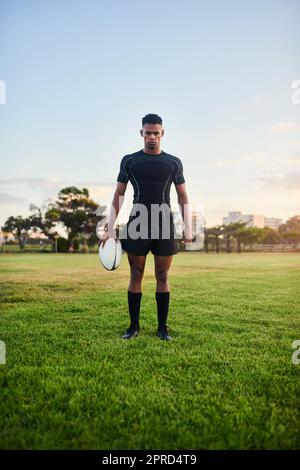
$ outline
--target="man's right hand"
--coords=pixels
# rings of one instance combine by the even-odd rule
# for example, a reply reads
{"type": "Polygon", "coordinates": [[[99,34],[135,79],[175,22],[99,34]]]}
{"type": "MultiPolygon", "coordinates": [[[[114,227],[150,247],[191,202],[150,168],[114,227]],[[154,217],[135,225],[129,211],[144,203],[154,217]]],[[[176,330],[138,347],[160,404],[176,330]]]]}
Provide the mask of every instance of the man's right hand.
{"type": "Polygon", "coordinates": [[[100,248],[100,246],[103,242],[103,246],[104,246],[108,238],[110,238],[107,232],[106,232],[102,235],[101,239],[99,239],[98,245],[100,248]]]}
{"type": "Polygon", "coordinates": [[[103,242],[103,246],[104,246],[107,240],[107,239],[112,238],[116,240],[117,239],[116,232],[115,230],[110,230],[112,231],[106,230],[105,230],[103,234],[99,240],[98,244],[99,248],[100,246],[103,242]]]}

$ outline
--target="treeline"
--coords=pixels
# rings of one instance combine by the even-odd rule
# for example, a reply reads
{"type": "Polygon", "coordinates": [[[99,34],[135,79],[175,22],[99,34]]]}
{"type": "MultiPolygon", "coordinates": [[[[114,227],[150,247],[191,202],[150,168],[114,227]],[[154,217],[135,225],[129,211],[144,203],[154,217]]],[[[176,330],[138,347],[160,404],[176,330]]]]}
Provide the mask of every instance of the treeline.
{"type": "Polygon", "coordinates": [[[104,218],[105,206],[100,206],[90,197],[88,189],[85,188],[81,189],[74,186],[64,188],[59,192],[56,200],[49,202],[43,210],[36,206],[30,205],[31,215],[25,218],[21,216],[14,217],[12,216],[7,219],[2,229],[6,242],[11,233],[18,242],[20,250],[24,250],[26,244],[35,232],[45,236],[48,241],[51,245],[53,251],[64,252],[71,251],[78,251],[80,245],[86,248],[82,251],[86,251],[97,243],[96,227],[98,222],[104,218]]]}
{"type": "MultiPolygon", "coordinates": [[[[24,250],[27,243],[32,243],[32,236],[37,233],[44,237],[44,241],[51,245],[52,251],[64,252],[73,251],[83,251],[87,252],[97,245],[98,239],[96,232],[97,224],[105,218],[105,206],[100,206],[90,197],[88,189],[71,186],[62,189],[58,194],[56,200],[50,202],[42,209],[31,204],[31,215],[25,218],[21,216],[9,217],[2,228],[4,240],[7,244],[11,234],[17,240],[20,250],[24,250]]],[[[300,216],[296,215],[280,226],[278,230],[267,227],[262,228],[252,227],[247,227],[245,223],[240,222],[228,225],[221,225],[204,229],[204,251],[214,251],[239,252],[247,248],[251,250],[257,244],[277,245],[282,244],[291,246],[296,250],[300,242],[300,216]]],[[[185,249],[182,240],[178,240],[179,249],[185,249]]]]}
{"type": "Polygon", "coordinates": [[[243,248],[247,247],[250,251],[257,244],[276,245],[280,244],[289,245],[296,249],[300,243],[300,216],[297,215],[292,217],[285,223],[279,226],[278,231],[269,227],[257,228],[259,227],[247,227],[245,223],[238,222],[227,225],[223,225],[207,228],[204,229],[204,249],[206,252],[213,250],[217,252],[224,251],[228,253],[234,251],[241,252],[243,248]]]}

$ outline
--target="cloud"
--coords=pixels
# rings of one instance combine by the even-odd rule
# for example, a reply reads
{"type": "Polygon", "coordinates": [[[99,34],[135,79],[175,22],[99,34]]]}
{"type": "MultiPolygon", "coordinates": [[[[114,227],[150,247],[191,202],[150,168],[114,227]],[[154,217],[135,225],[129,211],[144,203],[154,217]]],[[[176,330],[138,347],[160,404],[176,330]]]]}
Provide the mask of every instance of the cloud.
{"type": "Polygon", "coordinates": [[[38,187],[50,187],[54,185],[56,185],[61,181],[58,179],[53,177],[53,178],[31,177],[27,177],[29,178],[12,178],[4,179],[0,180],[0,185],[6,185],[23,184],[38,187]]]}
{"type": "Polygon", "coordinates": [[[39,191],[48,195],[56,191],[57,192],[64,187],[71,186],[76,186],[80,188],[85,187],[101,194],[105,194],[111,191],[112,187],[116,184],[111,182],[91,181],[93,182],[86,181],[82,181],[78,182],[63,180],[53,177],[48,178],[38,177],[33,178],[29,177],[27,178],[14,178],[4,179],[0,180],[0,187],[9,189],[18,188],[22,186],[26,186],[34,191],[39,191]]]}
{"type": "Polygon", "coordinates": [[[28,203],[28,201],[26,199],[8,194],[4,193],[0,193],[0,204],[21,204],[28,203]]]}
{"type": "Polygon", "coordinates": [[[288,171],[289,167],[299,167],[300,163],[300,154],[296,152],[292,156],[282,155],[267,155],[265,152],[257,151],[248,154],[244,154],[236,158],[232,158],[213,161],[207,165],[211,168],[243,168],[247,169],[260,168],[264,167],[268,170],[272,169],[273,171],[286,169],[288,171]]]}
{"type": "Polygon", "coordinates": [[[115,182],[111,181],[106,182],[100,181],[83,181],[76,183],[77,186],[82,187],[90,187],[95,186],[108,187],[115,186],[116,184],[115,182]]]}
{"type": "Polygon", "coordinates": [[[264,152],[257,151],[249,154],[244,154],[236,158],[233,158],[213,161],[207,165],[211,168],[237,167],[244,167],[256,165],[258,166],[262,165],[265,161],[265,156],[264,152]]]}
{"type": "Polygon", "coordinates": [[[278,173],[276,174],[264,176],[257,178],[264,183],[264,187],[269,189],[278,188],[284,189],[289,191],[293,191],[300,192],[300,172],[295,173],[278,173]]]}
{"type": "Polygon", "coordinates": [[[291,166],[298,165],[300,165],[300,155],[295,155],[295,156],[287,158],[287,159],[283,162],[291,166]]]}
{"type": "Polygon", "coordinates": [[[270,128],[271,132],[276,133],[285,133],[295,131],[300,131],[300,124],[298,124],[295,122],[282,122],[274,125],[270,128]]]}
{"type": "Polygon", "coordinates": [[[115,188],[115,185],[110,185],[106,184],[108,185],[88,185],[86,186],[89,190],[90,195],[93,199],[102,201],[103,198],[112,197],[112,194],[115,188]]]}
{"type": "Polygon", "coordinates": [[[24,203],[29,205],[29,201],[38,205],[55,198],[59,191],[63,188],[69,186],[75,186],[88,189],[91,197],[102,204],[108,204],[112,198],[115,186],[115,182],[89,181],[69,181],[63,180],[53,177],[47,178],[39,177],[33,178],[29,177],[27,178],[12,178],[0,180],[0,187],[2,190],[2,200],[0,194],[0,203],[6,204],[11,203],[20,204],[24,205],[24,203]],[[26,193],[28,200],[23,198],[24,188],[26,188],[26,193]]]}
{"type": "Polygon", "coordinates": [[[57,178],[29,177],[27,178],[12,178],[4,179],[0,180],[0,187],[11,193],[17,193],[24,192],[24,187],[32,192],[41,194],[43,198],[47,197],[50,195],[52,196],[61,186],[63,182],[57,178]]]}

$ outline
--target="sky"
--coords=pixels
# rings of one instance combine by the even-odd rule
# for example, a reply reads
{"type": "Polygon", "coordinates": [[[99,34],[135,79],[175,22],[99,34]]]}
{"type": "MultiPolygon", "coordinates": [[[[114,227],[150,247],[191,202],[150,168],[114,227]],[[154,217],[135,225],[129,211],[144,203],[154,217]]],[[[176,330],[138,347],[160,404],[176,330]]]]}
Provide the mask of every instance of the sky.
{"type": "MultiPolygon", "coordinates": [[[[0,0],[0,226],[11,215],[28,215],[30,203],[43,207],[65,186],[87,187],[92,197],[101,205],[110,205],[116,184],[121,158],[144,147],[139,133],[142,117],[150,112],[162,116],[165,131],[161,149],[182,159],[189,200],[195,209],[201,207],[208,225],[220,224],[229,211],[237,210],[247,214],[259,214],[286,219],[300,212],[300,1],[290,0],[228,1],[164,0],[158,2],[128,0],[109,2],[101,0],[46,0],[42,2],[27,0],[0,0]]],[[[124,207],[131,206],[132,190],[129,183],[124,207]]],[[[176,192],[173,186],[171,194],[172,207],[176,210],[176,192]]]]}

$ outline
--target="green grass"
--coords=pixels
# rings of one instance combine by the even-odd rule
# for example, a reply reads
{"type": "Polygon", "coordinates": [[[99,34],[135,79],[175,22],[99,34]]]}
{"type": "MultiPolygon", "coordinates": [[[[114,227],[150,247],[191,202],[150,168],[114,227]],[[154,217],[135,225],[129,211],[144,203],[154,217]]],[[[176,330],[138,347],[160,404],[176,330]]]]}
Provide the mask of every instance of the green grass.
{"type": "Polygon", "coordinates": [[[173,342],[164,342],[156,337],[155,287],[152,255],[148,257],[144,281],[141,315],[142,334],[131,342],[119,338],[128,325],[127,302],[128,268],[125,254],[119,269],[110,273],[100,267],[97,255],[9,254],[0,256],[1,282],[0,340],[6,341],[6,365],[0,365],[0,448],[8,449],[300,449],[300,366],[291,363],[292,341],[300,338],[300,256],[296,254],[221,254],[179,253],[174,259],[170,273],[171,298],[169,324],[173,342]]]}

